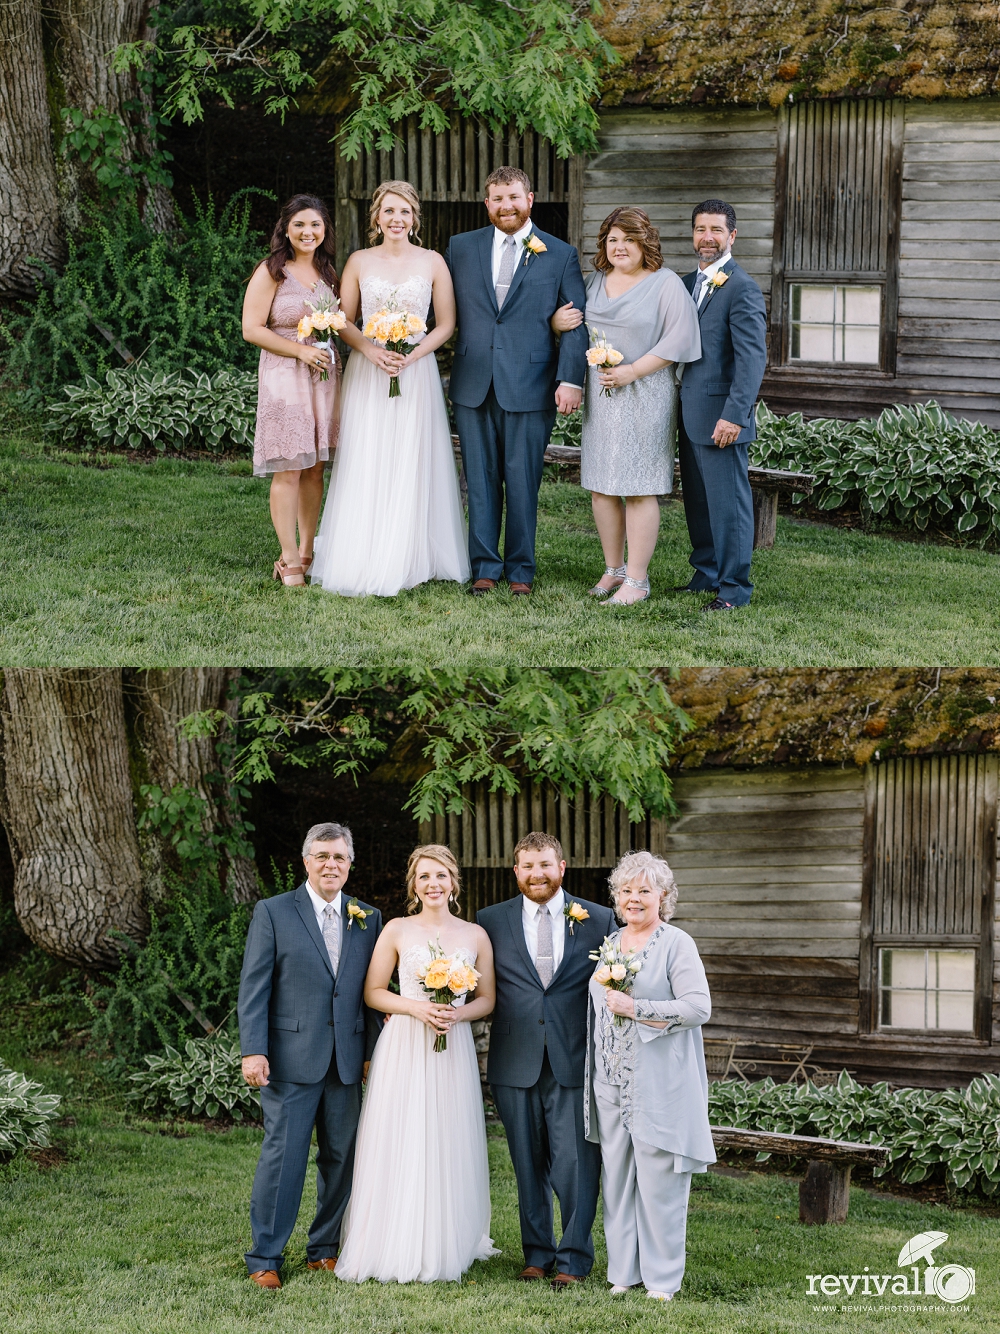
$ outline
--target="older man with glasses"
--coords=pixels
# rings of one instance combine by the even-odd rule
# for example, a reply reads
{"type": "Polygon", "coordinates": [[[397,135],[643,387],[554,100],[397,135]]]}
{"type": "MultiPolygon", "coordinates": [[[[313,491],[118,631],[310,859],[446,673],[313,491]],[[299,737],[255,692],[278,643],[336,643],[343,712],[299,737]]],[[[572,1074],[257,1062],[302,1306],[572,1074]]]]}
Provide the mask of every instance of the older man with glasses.
{"type": "Polygon", "coordinates": [[[311,827],[302,848],[307,878],[296,890],[258,902],[247,938],[238,1005],[243,1075],[249,1085],[260,1089],[265,1134],[251,1196],[252,1249],[245,1257],[251,1279],[264,1289],[279,1289],[283,1250],[296,1223],[314,1126],[317,1134],[317,1210],[307,1238],[308,1270],[334,1270],[339,1247],[341,1224],[350,1193],[364,1066],[378,1036],[380,1018],[363,1005],[363,988],[373,949],[381,928],[381,913],[343,893],[355,858],[350,829],[330,822],[311,827]]]}

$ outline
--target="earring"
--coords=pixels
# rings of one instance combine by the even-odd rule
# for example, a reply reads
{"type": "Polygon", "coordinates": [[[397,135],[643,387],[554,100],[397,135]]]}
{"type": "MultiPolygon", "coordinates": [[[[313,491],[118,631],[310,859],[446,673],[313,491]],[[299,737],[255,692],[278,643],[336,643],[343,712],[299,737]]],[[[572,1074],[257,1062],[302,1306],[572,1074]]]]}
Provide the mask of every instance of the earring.
{"type": "Polygon", "coordinates": [[[378,235],[382,235],[382,231],[381,227],[377,224],[376,225],[376,230],[378,235]]]}

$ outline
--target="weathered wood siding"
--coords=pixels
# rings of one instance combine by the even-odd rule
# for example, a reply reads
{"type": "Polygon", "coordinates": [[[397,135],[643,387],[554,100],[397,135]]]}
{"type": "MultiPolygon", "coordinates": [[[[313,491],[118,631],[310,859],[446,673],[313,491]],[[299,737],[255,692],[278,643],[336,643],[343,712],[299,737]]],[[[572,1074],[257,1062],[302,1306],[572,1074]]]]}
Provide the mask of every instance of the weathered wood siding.
{"type": "Polygon", "coordinates": [[[583,258],[585,272],[589,270],[601,221],[616,207],[627,204],[643,208],[659,230],[665,264],[683,275],[696,267],[691,240],[691,209],[704,198],[721,197],[734,205],[738,221],[737,258],[769,294],[770,286],[777,120],[773,112],[748,110],[697,111],[692,109],[647,111],[614,109],[601,114],[600,152],[585,165],[583,187],[583,258]]]}

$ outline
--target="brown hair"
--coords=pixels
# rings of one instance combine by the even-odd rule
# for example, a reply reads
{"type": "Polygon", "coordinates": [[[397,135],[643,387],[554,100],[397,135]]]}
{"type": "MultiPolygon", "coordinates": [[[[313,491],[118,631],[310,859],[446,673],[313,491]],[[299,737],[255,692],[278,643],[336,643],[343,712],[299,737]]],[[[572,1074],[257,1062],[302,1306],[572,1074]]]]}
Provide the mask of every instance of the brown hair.
{"type": "Polygon", "coordinates": [[[514,849],[513,862],[517,865],[520,852],[524,850],[541,851],[547,848],[552,848],[559,862],[565,860],[562,846],[558,839],[548,833],[537,831],[531,831],[519,840],[514,849]]]}
{"type": "Polygon", "coordinates": [[[292,217],[298,212],[312,210],[319,214],[324,226],[324,238],[313,254],[313,263],[320,277],[339,299],[339,280],[334,264],[335,253],[333,224],[326,205],[319,197],[307,194],[299,194],[294,196],[283,205],[270,240],[270,253],[263,262],[273,280],[279,284],[285,279],[284,266],[292,260],[295,253],[287,234],[292,217]]]}
{"type": "Polygon", "coordinates": [[[406,914],[413,914],[420,911],[421,903],[415,891],[416,868],[420,859],[425,858],[436,861],[450,873],[452,884],[452,896],[449,903],[450,911],[459,914],[459,898],[461,890],[461,873],[454,855],[446,845],[431,844],[419,846],[412,851],[408,860],[406,874],[406,914]]]}
{"type": "Polygon", "coordinates": [[[381,232],[376,223],[384,197],[390,192],[404,199],[412,206],[414,218],[411,239],[414,245],[422,245],[420,238],[421,211],[419,197],[413,186],[406,181],[398,180],[389,180],[381,182],[374,193],[369,214],[369,230],[368,237],[369,245],[373,246],[381,243],[381,232]]]}
{"type": "Polygon", "coordinates": [[[663,266],[660,238],[658,232],[652,225],[648,216],[643,210],[632,207],[619,207],[606,217],[600,227],[593,263],[595,269],[606,273],[611,271],[613,266],[607,256],[607,238],[611,229],[616,226],[622,230],[628,239],[638,243],[642,252],[642,268],[655,271],[663,266]]]}
{"type": "Polygon", "coordinates": [[[490,186],[497,184],[509,185],[518,182],[524,187],[525,193],[531,193],[531,184],[528,176],[521,168],[506,166],[501,166],[488,175],[485,182],[485,193],[488,197],[490,186]]]}

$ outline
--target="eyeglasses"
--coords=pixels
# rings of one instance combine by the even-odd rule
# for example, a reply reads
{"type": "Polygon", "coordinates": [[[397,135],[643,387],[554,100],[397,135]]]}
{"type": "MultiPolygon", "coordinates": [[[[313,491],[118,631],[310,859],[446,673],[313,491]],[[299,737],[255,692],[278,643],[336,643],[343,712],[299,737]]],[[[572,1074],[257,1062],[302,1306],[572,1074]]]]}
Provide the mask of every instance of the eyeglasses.
{"type": "Polygon", "coordinates": [[[308,854],[311,859],[316,861],[322,865],[331,860],[339,864],[350,864],[349,859],[342,854],[330,854],[325,852],[316,854],[308,854]]]}

